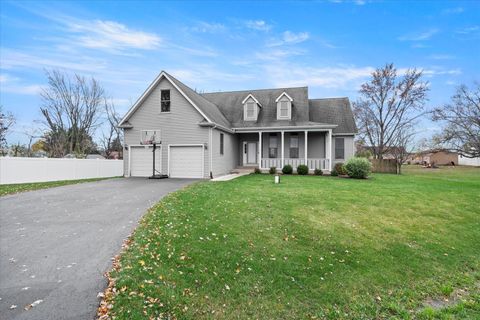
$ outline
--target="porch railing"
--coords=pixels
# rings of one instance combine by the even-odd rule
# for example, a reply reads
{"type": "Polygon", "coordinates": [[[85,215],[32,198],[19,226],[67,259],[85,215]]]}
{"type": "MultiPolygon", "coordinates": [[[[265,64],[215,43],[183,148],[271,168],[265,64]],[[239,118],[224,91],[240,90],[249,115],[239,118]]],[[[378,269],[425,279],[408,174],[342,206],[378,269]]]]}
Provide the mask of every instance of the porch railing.
{"type": "MultiPolygon", "coordinates": [[[[323,158],[307,158],[307,164],[310,170],[313,170],[318,168],[322,170],[328,170],[329,166],[329,159],[323,158]]],[[[264,158],[261,162],[262,169],[267,169],[271,167],[275,167],[278,169],[282,169],[281,158],[264,158]]],[[[285,165],[289,164],[295,169],[301,164],[305,164],[305,158],[285,158],[284,160],[285,165]]]]}

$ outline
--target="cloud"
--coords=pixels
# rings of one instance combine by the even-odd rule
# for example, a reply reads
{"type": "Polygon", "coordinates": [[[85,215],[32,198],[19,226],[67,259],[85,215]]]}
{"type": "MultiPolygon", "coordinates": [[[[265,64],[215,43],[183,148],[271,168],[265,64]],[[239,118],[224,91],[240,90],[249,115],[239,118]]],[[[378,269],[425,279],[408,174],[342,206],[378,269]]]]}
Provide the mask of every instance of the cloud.
{"type": "Polygon", "coordinates": [[[430,59],[437,60],[448,60],[455,59],[455,56],[447,54],[433,54],[427,57],[430,59]]]}
{"type": "Polygon", "coordinates": [[[191,27],[190,30],[201,33],[219,33],[224,32],[228,29],[227,28],[224,24],[218,23],[213,23],[202,21],[198,21],[195,26],[191,27]]]}
{"type": "Polygon", "coordinates": [[[464,12],[464,8],[462,7],[456,7],[452,8],[444,9],[442,12],[442,14],[447,14],[445,15],[454,14],[459,14],[464,12]]]}
{"type": "Polygon", "coordinates": [[[356,5],[362,6],[366,4],[369,1],[365,0],[333,0],[329,0],[329,2],[334,3],[340,4],[341,3],[352,3],[356,5]]]}
{"type": "Polygon", "coordinates": [[[461,34],[465,35],[477,33],[480,31],[480,26],[476,25],[475,26],[471,26],[459,29],[455,31],[457,34],[461,34]]]}
{"type": "Polygon", "coordinates": [[[268,24],[263,20],[249,20],[245,21],[245,26],[250,29],[261,31],[269,31],[272,27],[272,26],[268,24]]]}
{"type": "Polygon", "coordinates": [[[426,68],[424,69],[423,70],[423,74],[427,76],[449,75],[458,75],[462,74],[462,72],[460,68],[452,69],[436,68],[432,68],[430,69],[426,68]]]}
{"type": "Polygon", "coordinates": [[[268,47],[271,47],[285,45],[297,44],[305,41],[309,39],[309,37],[310,37],[308,32],[302,32],[296,33],[287,30],[282,34],[282,38],[270,41],[267,44],[268,47]]]}
{"type": "Polygon", "coordinates": [[[345,89],[346,88],[356,88],[368,78],[376,68],[369,66],[361,67],[349,66],[327,67],[306,67],[298,65],[277,65],[273,64],[266,67],[266,73],[269,77],[271,82],[278,87],[303,86],[319,87],[332,89],[337,88],[345,89]]]}
{"type": "Polygon", "coordinates": [[[430,39],[431,37],[439,32],[439,30],[435,28],[433,28],[422,32],[414,33],[409,34],[398,37],[398,40],[403,41],[422,41],[430,39]]]}
{"type": "Polygon", "coordinates": [[[109,49],[113,50],[136,49],[150,50],[158,47],[161,42],[161,38],[155,34],[131,29],[124,25],[117,22],[105,20],[80,20],[78,19],[74,21],[67,21],[67,30],[78,35],[76,39],[80,45],[88,48],[109,49]]]}
{"type": "Polygon", "coordinates": [[[22,83],[21,79],[12,76],[8,74],[0,74],[0,85],[1,91],[5,93],[9,93],[27,95],[34,95],[38,94],[41,90],[41,86],[36,84],[26,84],[22,83]]]}

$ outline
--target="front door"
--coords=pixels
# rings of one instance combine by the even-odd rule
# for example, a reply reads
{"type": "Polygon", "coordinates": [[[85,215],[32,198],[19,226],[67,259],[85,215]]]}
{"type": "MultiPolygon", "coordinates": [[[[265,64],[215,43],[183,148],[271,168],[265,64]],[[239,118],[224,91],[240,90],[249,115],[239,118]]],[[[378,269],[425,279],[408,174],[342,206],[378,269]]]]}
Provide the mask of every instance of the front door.
{"type": "Polygon", "coordinates": [[[257,142],[244,142],[244,165],[253,165],[257,164],[257,142]]]}

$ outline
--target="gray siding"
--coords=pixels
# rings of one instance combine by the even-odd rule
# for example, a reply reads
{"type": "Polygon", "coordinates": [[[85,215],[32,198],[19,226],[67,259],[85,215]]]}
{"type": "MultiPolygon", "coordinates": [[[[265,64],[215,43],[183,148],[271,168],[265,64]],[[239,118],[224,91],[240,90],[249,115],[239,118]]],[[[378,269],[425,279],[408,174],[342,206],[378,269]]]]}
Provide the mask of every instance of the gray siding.
{"type": "Polygon", "coordinates": [[[212,173],[214,177],[230,173],[233,169],[237,167],[238,163],[238,154],[239,150],[238,145],[238,136],[236,135],[227,133],[216,129],[212,129],[212,150],[211,148],[212,156],[212,173]],[[222,156],[220,153],[220,134],[224,134],[224,153],[222,156]]]}
{"type": "Polygon", "coordinates": [[[342,163],[346,161],[354,156],[354,136],[335,135],[333,136],[332,137],[332,168],[335,163],[342,162],[342,163]],[[335,159],[335,138],[344,138],[344,150],[345,148],[344,155],[344,159],[335,159]]]}
{"type": "MultiPolygon", "coordinates": [[[[140,143],[141,130],[156,129],[161,129],[162,151],[162,167],[161,172],[167,175],[168,157],[168,144],[207,144],[209,137],[209,129],[198,125],[203,119],[201,115],[182,95],[169,81],[164,78],[158,84],[155,88],[128,120],[134,127],[130,129],[125,129],[125,145],[135,145],[140,143]],[[171,113],[160,113],[160,89],[171,89],[171,113]]],[[[205,152],[204,167],[205,178],[209,178],[209,152],[205,152]]],[[[124,173],[128,175],[128,151],[124,149],[124,162],[125,166],[124,173]]]]}

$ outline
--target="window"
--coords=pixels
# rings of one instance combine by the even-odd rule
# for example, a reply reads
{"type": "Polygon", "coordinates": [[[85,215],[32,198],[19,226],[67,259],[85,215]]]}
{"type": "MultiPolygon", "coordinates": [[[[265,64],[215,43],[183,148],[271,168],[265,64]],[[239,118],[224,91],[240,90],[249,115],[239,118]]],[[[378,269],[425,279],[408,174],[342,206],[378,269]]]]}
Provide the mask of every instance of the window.
{"type": "Polygon", "coordinates": [[[171,104],[170,97],[170,90],[161,90],[161,112],[170,112],[170,102],[171,104]]]}
{"type": "Polygon", "coordinates": [[[224,134],[222,133],[220,133],[220,155],[223,155],[224,153],[224,134]]]}
{"type": "Polygon", "coordinates": [[[246,120],[251,120],[255,119],[255,103],[253,102],[247,102],[246,105],[246,120]]]}
{"type": "Polygon", "coordinates": [[[291,133],[290,138],[290,158],[298,158],[299,156],[299,140],[298,133],[291,133]]]}
{"type": "Polygon", "coordinates": [[[277,140],[277,136],[275,133],[271,133],[269,136],[269,158],[277,158],[277,153],[278,147],[277,140]]]}
{"type": "Polygon", "coordinates": [[[335,159],[344,159],[344,138],[335,138],[335,159]]]}
{"type": "Polygon", "coordinates": [[[284,97],[278,101],[277,104],[277,119],[280,120],[290,120],[291,118],[291,105],[292,107],[291,101],[286,98],[288,97],[284,97]]]}

